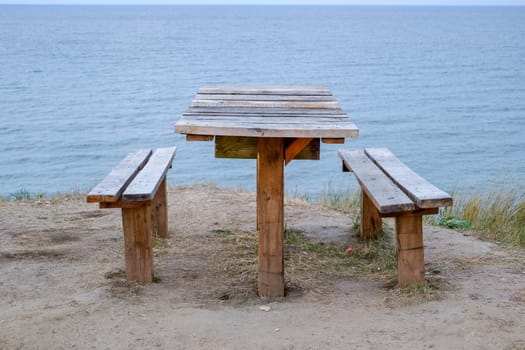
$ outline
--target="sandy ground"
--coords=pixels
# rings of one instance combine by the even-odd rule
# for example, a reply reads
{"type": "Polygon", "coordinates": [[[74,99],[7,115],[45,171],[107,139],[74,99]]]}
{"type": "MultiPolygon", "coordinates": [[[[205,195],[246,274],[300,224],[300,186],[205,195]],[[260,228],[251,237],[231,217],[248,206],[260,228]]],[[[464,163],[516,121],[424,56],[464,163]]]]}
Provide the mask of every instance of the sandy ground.
{"type": "MultiPolygon", "coordinates": [[[[86,204],[82,195],[53,200],[0,202],[0,349],[525,349],[525,256],[523,251],[515,251],[447,229],[425,226],[426,271],[439,285],[430,298],[410,298],[400,289],[385,287],[384,277],[374,275],[307,283],[287,272],[290,291],[286,299],[270,302],[259,299],[256,294],[254,256],[247,257],[250,266],[227,266],[217,244],[217,232],[227,231],[242,235],[254,234],[255,200],[253,193],[233,192],[210,186],[188,186],[171,189],[169,193],[170,238],[156,242],[154,268],[160,282],[142,286],[127,283],[123,276],[123,244],[119,209],[98,209],[97,204],[86,204]],[[259,306],[269,306],[271,311],[262,311],[259,306]]],[[[286,204],[286,226],[305,231],[306,236],[339,244],[342,248],[357,245],[350,216],[297,200],[288,200],[286,204]]]]}

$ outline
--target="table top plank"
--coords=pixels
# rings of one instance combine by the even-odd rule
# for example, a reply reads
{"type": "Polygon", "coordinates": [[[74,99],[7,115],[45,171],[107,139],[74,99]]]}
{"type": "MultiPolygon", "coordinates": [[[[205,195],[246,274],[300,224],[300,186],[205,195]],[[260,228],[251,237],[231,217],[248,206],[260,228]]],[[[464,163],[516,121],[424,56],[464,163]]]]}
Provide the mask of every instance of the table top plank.
{"type": "Polygon", "coordinates": [[[225,100],[205,100],[195,99],[191,104],[191,108],[279,108],[288,109],[292,108],[297,109],[340,109],[339,104],[335,101],[311,101],[307,100],[301,101],[250,101],[246,100],[242,101],[225,100]]]}
{"type": "Polygon", "coordinates": [[[233,114],[247,114],[245,115],[256,114],[272,115],[279,114],[290,114],[309,115],[307,114],[318,115],[329,114],[344,115],[345,113],[342,109],[338,108],[268,108],[260,107],[240,108],[218,107],[189,107],[185,115],[200,114],[228,115],[233,114]]]}
{"type": "Polygon", "coordinates": [[[317,101],[322,102],[336,102],[335,97],[330,95],[275,95],[237,94],[199,93],[195,96],[194,101],[215,101],[219,100],[224,102],[229,101],[266,101],[303,102],[313,102],[317,101]]]}
{"type": "Polygon", "coordinates": [[[268,95],[303,95],[310,96],[308,95],[321,96],[331,96],[332,94],[327,86],[303,86],[295,85],[297,86],[275,85],[205,85],[198,89],[198,93],[206,93],[211,94],[215,93],[226,94],[245,94],[268,95]]]}
{"type": "Polygon", "coordinates": [[[229,136],[270,137],[315,137],[336,138],[357,137],[358,129],[342,109],[326,86],[284,86],[262,85],[205,85],[200,88],[191,105],[175,125],[175,131],[183,134],[229,136]]]}

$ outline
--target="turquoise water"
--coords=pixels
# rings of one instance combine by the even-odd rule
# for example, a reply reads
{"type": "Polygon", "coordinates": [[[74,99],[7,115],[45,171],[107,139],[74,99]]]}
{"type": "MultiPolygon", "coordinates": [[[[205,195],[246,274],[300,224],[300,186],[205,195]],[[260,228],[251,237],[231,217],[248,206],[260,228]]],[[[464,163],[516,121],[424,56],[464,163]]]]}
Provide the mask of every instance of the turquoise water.
{"type": "MultiPolygon", "coordinates": [[[[173,131],[173,125],[186,108],[200,85],[210,83],[322,84],[329,86],[360,130],[360,138],[347,140],[345,147],[387,146],[416,171],[444,189],[467,191],[488,186],[495,182],[525,183],[525,7],[341,7],[245,6],[0,6],[0,196],[20,190],[48,193],[87,190],[101,178],[129,151],[138,148],[178,145],[178,153],[168,181],[175,184],[213,182],[223,186],[253,189],[255,185],[255,161],[213,159],[213,143],[187,142],[173,131]]],[[[341,165],[336,154],[339,145],[322,145],[321,161],[293,161],[286,169],[288,192],[315,193],[330,186],[337,188],[355,185],[353,179],[340,171],[341,165]]]]}

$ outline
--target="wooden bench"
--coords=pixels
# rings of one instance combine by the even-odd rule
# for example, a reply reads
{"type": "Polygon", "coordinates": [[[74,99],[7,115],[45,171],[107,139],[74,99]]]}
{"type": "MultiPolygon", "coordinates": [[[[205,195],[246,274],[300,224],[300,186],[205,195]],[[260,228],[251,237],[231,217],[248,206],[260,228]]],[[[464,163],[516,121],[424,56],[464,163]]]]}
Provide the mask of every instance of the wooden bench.
{"type": "Polygon", "coordinates": [[[360,230],[362,238],[375,239],[382,231],[382,217],[395,217],[396,244],[398,271],[398,282],[401,287],[414,283],[420,283],[424,281],[424,253],[422,215],[437,214],[440,207],[452,206],[452,199],[450,195],[442,191],[414,172],[403,163],[386,148],[371,148],[363,150],[339,150],[339,155],[343,162],[343,171],[350,171],[354,173],[361,187],[361,223],[360,230]]]}
{"type": "Polygon", "coordinates": [[[166,173],[171,166],[177,147],[159,148],[154,152],[149,149],[138,150],[130,153],[100,182],[87,194],[87,202],[98,202],[100,208],[121,208],[125,247],[125,255],[126,273],[129,280],[142,283],[153,281],[152,236],[154,232],[161,237],[167,237],[168,232],[166,182],[166,173]]]}

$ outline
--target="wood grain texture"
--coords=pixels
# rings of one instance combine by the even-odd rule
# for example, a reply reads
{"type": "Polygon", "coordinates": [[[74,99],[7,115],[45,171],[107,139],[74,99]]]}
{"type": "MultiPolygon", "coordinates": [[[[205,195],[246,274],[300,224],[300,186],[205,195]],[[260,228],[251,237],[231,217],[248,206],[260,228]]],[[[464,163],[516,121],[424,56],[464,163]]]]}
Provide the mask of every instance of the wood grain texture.
{"type": "Polygon", "coordinates": [[[147,162],[152,153],[152,149],[142,149],[130,153],[116,166],[113,168],[107,176],[88,193],[87,198],[87,202],[115,202],[119,201],[123,191],[147,162]]]}
{"type": "Polygon", "coordinates": [[[289,86],[285,85],[205,85],[199,88],[198,93],[203,94],[239,94],[270,95],[291,95],[308,96],[312,95],[317,96],[330,96],[332,95],[328,87],[324,86],[303,86],[293,85],[289,86]]]}
{"type": "Polygon", "coordinates": [[[423,283],[425,279],[424,276],[424,255],[422,215],[408,215],[396,217],[396,232],[397,242],[396,247],[397,253],[398,281],[399,285],[403,287],[416,283],[423,283]]]}
{"type": "Polygon", "coordinates": [[[168,230],[167,193],[167,189],[166,178],[164,177],[155,195],[152,205],[152,217],[153,233],[157,235],[162,238],[168,238],[168,230]]]}
{"type": "Polygon", "coordinates": [[[292,140],[292,142],[285,147],[285,165],[287,165],[302,151],[303,151],[312,140],[312,138],[297,138],[292,140]]]}
{"type": "Polygon", "coordinates": [[[214,136],[212,135],[186,135],[186,141],[190,141],[188,142],[195,141],[212,141],[214,140],[214,136]]]}
{"type": "MultiPolygon", "coordinates": [[[[257,159],[257,137],[227,136],[217,136],[215,142],[215,158],[222,158],[247,159],[257,159]]],[[[294,159],[299,160],[319,160],[320,156],[320,144],[319,139],[312,139],[312,141],[296,155],[294,159]]],[[[294,139],[285,139],[284,141],[285,147],[294,139]]]]}
{"type": "Polygon", "coordinates": [[[257,173],[257,200],[258,254],[258,291],[260,296],[266,298],[276,298],[283,297],[285,292],[284,277],[284,144],[282,139],[276,138],[259,138],[258,142],[257,173]]]}
{"type": "Polygon", "coordinates": [[[347,168],[352,170],[356,177],[362,189],[373,203],[377,209],[381,214],[396,213],[407,211],[412,211],[416,208],[412,200],[391,181],[361,150],[339,150],[338,153],[347,168]]]}
{"type": "Polygon", "coordinates": [[[199,92],[195,97],[194,101],[218,101],[216,100],[225,101],[267,101],[304,102],[336,102],[335,96],[330,95],[309,95],[304,96],[298,95],[275,95],[237,94],[213,94],[201,93],[199,92]]]}
{"type": "Polygon", "coordinates": [[[208,85],[200,88],[191,105],[175,125],[175,132],[186,134],[228,136],[269,137],[316,138],[341,139],[358,136],[358,129],[350,120],[347,115],[340,107],[328,88],[323,86],[274,86],[242,85],[238,86],[220,85],[208,85]]]}
{"type": "Polygon", "coordinates": [[[361,238],[363,239],[370,240],[379,238],[379,237],[382,232],[382,220],[381,215],[373,203],[369,198],[365,191],[361,191],[360,215],[361,213],[360,230],[361,238]]]}
{"type": "Polygon", "coordinates": [[[419,208],[431,208],[452,206],[452,196],[436,187],[409,168],[402,162],[389,150],[385,148],[368,148],[364,151],[370,159],[390,177],[392,181],[404,191],[414,202],[419,208]]]}
{"type": "Polygon", "coordinates": [[[153,273],[152,232],[151,213],[151,206],[146,206],[141,208],[122,208],[122,214],[123,228],[124,232],[125,252],[126,272],[128,280],[140,283],[152,283],[153,273]]]}
{"type": "Polygon", "coordinates": [[[132,201],[153,200],[155,194],[172,163],[174,156],[175,158],[176,147],[168,147],[166,148],[159,148],[153,153],[148,162],[140,172],[133,180],[126,189],[123,194],[123,199],[126,201],[132,201]]]}

